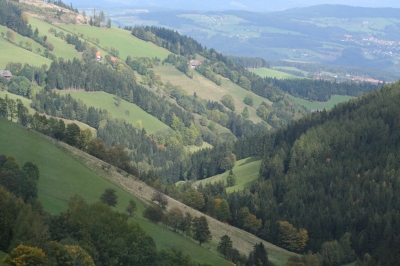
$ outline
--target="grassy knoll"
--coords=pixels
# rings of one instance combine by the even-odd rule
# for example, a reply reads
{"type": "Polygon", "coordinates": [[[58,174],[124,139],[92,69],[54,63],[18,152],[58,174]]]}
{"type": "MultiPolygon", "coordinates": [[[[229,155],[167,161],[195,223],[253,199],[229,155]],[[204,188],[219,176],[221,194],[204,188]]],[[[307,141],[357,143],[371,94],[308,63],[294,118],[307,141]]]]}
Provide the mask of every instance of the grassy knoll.
{"type": "MultiPolygon", "coordinates": [[[[244,89],[233,83],[229,79],[221,78],[222,82],[221,86],[216,85],[215,83],[204,77],[195,71],[192,79],[188,78],[185,74],[179,71],[172,66],[168,65],[161,65],[154,68],[155,72],[160,75],[163,82],[170,81],[172,84],[181,86],[185,90],[191,95],[195,93],[200,97],[204,99],[216,101],[220,101],[225,94],[230,94],[234,98],[236,107],[236,112],[241,113],[246,106],[243,101],[247,94],[253,95],[254,107],[257,108],[262,101],[264,101],[271,104],[269,100],[244,89]]],[[[248,107],[250,114],[250,119],[255,122],[261,122],[261,118],[256,115],[256,108],[248,107]]]]}
{"type": "Polygon", "coordinates": [[[289,96],[299,104],[304,106],[309,110],[316,109],[320,110],[321,109],[328,109],[326,110],[333,108],[336,104],[347,101],[353,98],[355,98],[350,96],[336,95],[332,95],[330,100],[326,102],[314,102],[299,98],[291,96],[289,96]]]}
{"type": "Polygon", "coordinates": [[[74,46],[66,43],[65,41],[61,39],[56,37],[48,32],[50,28],[54,28],[58,31],[57,27],[53,25],[38,19],[31,17],[29,17],[29,22],[32,26],[33,29],[38,28],[40,36],[42,36],[46,35],[49,42],[53,44],[54,48],[52,52],[55,56],[63,58],[67,60],[71,60],[76,57],[79,58],[81,57],[79,53],[75,50],[74,46]]]}
{"type": "Polygon", "coordinates": [[[276,70],[268,68],[260,68],[258,69],[250,69],[248,70],[264,78],[265,77],[275,78],[280,79],[292,79],[303,78],[301,77],[283,72],[276,70]]]}
{"type": "MultiPolygon", "coordinates": [[[[234,186],[226,189],[228,193],[234,191],[243,190],[245,187],[258,178],[261,161],[254,157],[243,159],[236,162],[235,166],[232,170],[236,177],[237,184],[234,186]]],[[[229,170],[227,172],[202,180],[196,183],[201,183],[204,185],[207,183],[212,183],[217,182],[222,180],[226,182],[226,180],[229,174],[229,170]]]]}
{"type": "MultiPolygon", "coordinates": [[[[143,229],[153,237],[158,249],[169,247],[173,244],[177,249],[184,250],[192,255],[194,259],[214,265],[228,265],[227,261],[205,249],[194,242],[183,237],[161,226],[154,225],[143,219],[141,215],[144,208],[143,202],[115,184],[102,177],[110,175],[104,172],[100,167],[89,169],[81,158],[72,156],[73,153],[78,151],[61,144],[34,131],[28,131],[26,128],[0,118],[0,154],[12,154],[22,163],[30,161],[38,165],[40,170],[39,193],[39,198],[43,204],[44,209],[52,214],[56,214],[67,209],[67,202],[70,197],[76,194],[83,196],[86,201],[90,203],[98,201],[100,196],[106,188],[113,188],[117,191],[118,199],[118,204],[115,209],[123,213],[130,199],[135,199],[138,208],[135,219],[143,228],[143,229]]],[[[98,160],[94,160],[90,163],[97,164],[98,160]]]]}
{"type": "Polygon", "coordinates": [[[115,96],[104,92],[87,92],[57,91],[61,94],[70,94],[73,98],[82,100],[87,106],[94,106],[95,108],[99,108],[106,109],[114,118],[123,119],[134,126],[136,126],[137,122],[139,119],[142,121],[142,125],[145,129],[147,133],[153,133],[161,130],[170,129],[167,125],[160,121],[156,118],[144,111],[139,107],[133,104],[121,99],[120,105],[118,108],[116,105],[116,101],[115,96]],[[127,110],[130,113],[126,113],[127,110]]]}
{"type": "Polygon", "coordinates": [[[162,60],[166,58],[170,52],[151,43],[143,41],[131,35],[130,31],[125,30],[116,28],[107,29],[105,28],[92,27],[87,25],[61,25],[60,27],[71,32],[78,33],[83,33],[86,39],[89,35],[89,37],[97,37],[100,41],[99,45],[103,48],[107,45],[108,47],[112,47],[116,48],[119,52],[119,56],[122,60],[126,59],[128,55],[135,57],[157,57],[162,60]]]}
{"type": "Polygon", "coordinates": [[[0,69],[4,69],[9,62],[18,62],[23,64],[27,63],[39,67],[45,64],[50,66],[51,62],[50,60],[39,55],[19,47],[18,45],[15,45],[0,37],[0,69]]]}

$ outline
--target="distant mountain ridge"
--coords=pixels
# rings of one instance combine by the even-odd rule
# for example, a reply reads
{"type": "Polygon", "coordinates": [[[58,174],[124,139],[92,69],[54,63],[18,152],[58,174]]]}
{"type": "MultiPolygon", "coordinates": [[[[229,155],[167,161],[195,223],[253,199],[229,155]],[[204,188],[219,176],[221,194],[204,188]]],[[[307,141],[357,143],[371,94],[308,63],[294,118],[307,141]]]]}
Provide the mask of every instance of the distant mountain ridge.
{"type": "MultiPolygon", "coordinates": [[[[233,1],[229,0],[215,1],[208,0],[197,2],[193,2],[178,0],[163,1],[159,0],[148,1],[140,0],[101,0],[95,2],[91,0],[73,0],[72,4],[76,7],[138,7],[156,8],[167,10],[192,10],[211,11],[234,10],[243,10],[259,12],[275,11],[309,6],[329,4],[333,2],[326,0],[319,0],[299,1],[301,0],[269,2],[258,0],[250,0],[246,1],[240,0],[233,1]]],[[[339,0],[334,3],[340,5],[350,5],[356,7],[387,7],[400,8],[400,3],[388,0],[385,0],[377,2],[371,0],[367,1],[355,0],[351,1],[339,0]]]]}

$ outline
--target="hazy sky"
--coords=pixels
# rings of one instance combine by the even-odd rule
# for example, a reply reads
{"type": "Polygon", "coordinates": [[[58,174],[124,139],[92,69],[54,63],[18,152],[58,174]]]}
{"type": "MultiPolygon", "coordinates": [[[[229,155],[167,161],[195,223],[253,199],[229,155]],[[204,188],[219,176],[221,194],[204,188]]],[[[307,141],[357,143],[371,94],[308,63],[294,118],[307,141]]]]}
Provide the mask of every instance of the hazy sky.
{"type": "Polygon", "coordinates": [[[387,7],[400,8],[400,0],[335,0],[280,0],[276,1],[268,0],[213,0],[189,1],[187,0],[94,0],[72,0],[73,5],[77,7],[94,7],[98,6],[118,7],[122,6],[149,7],[160,8],[173,10],[174,9],[209,10],[209,11],[218,10],[240,9],[252,11],[274,11],[298,7],[303,7],[322,4],[339,4],[355,6],[372,7],[387,7]]]}

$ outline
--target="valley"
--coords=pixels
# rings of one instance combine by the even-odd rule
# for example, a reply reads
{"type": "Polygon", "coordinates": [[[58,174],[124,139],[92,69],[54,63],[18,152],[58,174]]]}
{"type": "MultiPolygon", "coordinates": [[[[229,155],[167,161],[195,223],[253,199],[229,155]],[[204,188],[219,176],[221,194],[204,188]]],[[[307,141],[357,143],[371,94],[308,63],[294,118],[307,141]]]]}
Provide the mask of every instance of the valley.
{"type": "Polygon", "coordinates": [[[207,266],[211,265],[274,266],[349,266],[395,265],[398,259],[399,197],[395,192],[398,187],[398,127],[399,92],[396,28],[399,21],[394,18],[398,10],[379,9],[373,15],[370,9],[356,9],[363,14],[348,20],[353,8],[341,6],[318,6],[263,14],[236,10],[220,12],[140,11],[109,14],[100,9],[80,11],[60,1],[50,1],[42,5],[34,1],[19,2],[0,0],[0,49],[0,69],[10,70],[0,75],[0,209],[6,218],[0,221],[0,261],[11,266],[10,260],[36,259],[38,265],[59,265],[62,260],[87,265],[170,265],[207,266]]]}

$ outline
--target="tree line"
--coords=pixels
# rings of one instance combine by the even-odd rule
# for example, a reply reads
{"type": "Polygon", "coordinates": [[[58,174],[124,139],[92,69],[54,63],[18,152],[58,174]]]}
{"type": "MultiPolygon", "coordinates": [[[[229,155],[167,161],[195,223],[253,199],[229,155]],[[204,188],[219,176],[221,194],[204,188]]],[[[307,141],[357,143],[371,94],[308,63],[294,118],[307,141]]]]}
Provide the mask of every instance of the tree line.
{"type": "Polygon", "coordinates": [[[65,4],[62,0],[47,0],[47,3],[50,3],[64,8],[72,11],[76,13],[79,13],[78,9],[74,8],[73,9],[72,3],[69,5],[65,4]]]}
{"type": "MultiPolygon", "coordinates": [[[[155,191],[152,197],[152,201],[157,201],[157,205],[152,204],[147,206],[143,212],[143,217],[156,224],[160,222],[167,228],[169,228],[178,234],[180,230],[183,236],[189,237],[199,242],[199,245],[209,242],[212,238],[209,228],[206,216],[194,217],[188,212],[183,213],[182,210],[176,207],[171,208],[169,211],[165,211],[168,204],[167,198],[159,191],[155,191]]],[[[228,235],[224,235],[220,239],[217,249],[218,252],[226,258],[237,265],[249,266],[258,265],[269,265],[268,259],[268,255],[262,242],[255,244],[251,253],[247,256],[244,254],[240,254],[236,248],[233,248],[233,243],[231,239],[228,235]]],[[[201,194],[192,188],[186,193],[184,201],[188,206],[195,207],[196,203],[196,193],[201,194]]],[[[226,201],[221,201],[221,209],[227,209],[228,207],[226,201]]]]}
{"type": "Polygon", "coordinates": [[[265,60],[261,58],[250,57],[236,56],[228,56],[228,57],[232,62],[245,68],[259,68],[263,67],[268,68],[270,67],[269,63],[265,60]]]}
{"type": "Polygon", "coordinates": [[[344,95],[357,97],[369,92],[377,89],[378,85],[372,83],[364,82],[336,82],[320,80],[304,79],[284,79],[284,80],[273,78],[265,78],[268,82],[280,88],[284,91],[294,96],[306,99],[312,101],[329,101],[332,95],[344,95]]]}

